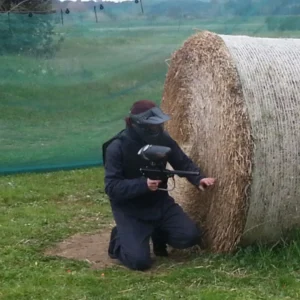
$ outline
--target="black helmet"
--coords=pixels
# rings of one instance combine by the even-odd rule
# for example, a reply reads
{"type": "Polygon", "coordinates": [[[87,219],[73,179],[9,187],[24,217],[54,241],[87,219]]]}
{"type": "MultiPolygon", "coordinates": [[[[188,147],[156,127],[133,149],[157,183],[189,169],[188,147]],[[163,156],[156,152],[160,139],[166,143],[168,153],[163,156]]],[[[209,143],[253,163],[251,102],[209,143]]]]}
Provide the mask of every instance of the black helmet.
{"type": "Polygon", "coordinates": [[[139,135],[145,141],[150,144],[160,144],[164,131],[164,123],[171,119],[167,114],[163,113],[159,107],[156,106],[146,111],[138,114],[132,114],[131,111],[129,115],[131,122],[132,120],[132,125],[134,129],[139,135]]]}

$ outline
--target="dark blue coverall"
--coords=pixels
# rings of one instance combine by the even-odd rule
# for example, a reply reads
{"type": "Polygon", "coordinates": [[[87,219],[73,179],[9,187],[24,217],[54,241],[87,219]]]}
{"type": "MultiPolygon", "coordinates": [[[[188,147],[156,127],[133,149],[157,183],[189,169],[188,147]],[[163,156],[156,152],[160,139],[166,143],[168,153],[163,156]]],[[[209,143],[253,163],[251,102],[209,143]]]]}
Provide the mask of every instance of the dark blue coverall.
{"type": "MultiPolygon", "coordinates": [[[[146,144],[131,127],[127,127],[123,134],[124,138],[120,139],[114,139],[108,146],[105,152],[105,191],[109,198],[117,228],[117,236],[113,245],[113,256],[130,269],[139,270],[144,270],[149,268],[152,263],[150,256],[150,247],[149,243],[151,236],[153,241],[165,243],[175,248],[180,249],[191,247],[197,244],[201,236],[201,232],[182,209],[166,191],[149,191],[147,184],[147,179],[141,176],[139,169],[146,165],[146,161],[142,160],[137,154],[138,150],[146,144]]],[[[196,171],[201,171],[181,149],[175,141],[167,134],[165,140],[161,145],[168,146],[173,150],[167,160],[175,170],[196,171]]],[[[186,177],[193,185],[198,186],[201,180],[205,176],[200,175],[186,177]]]]}

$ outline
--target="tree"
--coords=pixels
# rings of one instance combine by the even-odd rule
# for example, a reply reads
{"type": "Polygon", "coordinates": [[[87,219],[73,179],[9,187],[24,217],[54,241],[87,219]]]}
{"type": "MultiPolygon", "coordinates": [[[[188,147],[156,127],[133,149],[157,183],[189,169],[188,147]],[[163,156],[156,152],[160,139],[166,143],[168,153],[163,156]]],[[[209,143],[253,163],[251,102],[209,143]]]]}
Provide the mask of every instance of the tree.
{"type": "Polygon", "coordinates": [[[52,0],[0,0],[0,5],[1,11],[19,12],[34,11],[45,11],[49,10],[50,12],[52,5],[52,0]]]}
{"type": "Polygon", "coordinates": [[[52,9],[52,0],[0,0],[0,8],[1,12],[0,19],[0,37],[1,41],[0,46],[0,54],[20,54],[20,53],[38,56],[53,56],[59,47],[62,40],[54,31],[54,12],[52,9]]]}

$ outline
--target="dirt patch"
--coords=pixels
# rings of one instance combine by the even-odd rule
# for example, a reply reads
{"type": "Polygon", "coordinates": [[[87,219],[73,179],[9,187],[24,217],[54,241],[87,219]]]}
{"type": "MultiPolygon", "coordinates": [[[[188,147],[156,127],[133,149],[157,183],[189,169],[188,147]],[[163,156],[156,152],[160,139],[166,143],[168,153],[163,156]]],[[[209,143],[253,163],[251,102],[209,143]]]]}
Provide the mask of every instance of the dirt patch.
{"type": "MultiPolygon", "coordinates": [[[[47,256],[56,256],[65,258],[69,259],[73,259],[88,262],[91,266],[92,269],[103,269],[109,267],[118,265],[123,267],[118,260],[114,260],[109,257],[107,251],[110,238],[111,228],[107,228],[103,230],[92,234],[76,234],[61,242],[54,247],[46,250],[44,253],[47,256]]],[[[187,255],[180,251],[173,252],[172,249],[169,249],[169,254],[168,261],[171,265],[174,264],[182,263],[188,259],[187,255]]],[[[154,264],[152,270],[162,267],[163,263],[166,262],[165,259],[156,258],[152,251],[151,255],[154,260],[154,264]]]]}
{"type": "Polygon", "coordinates": [[[66,258],[71,259],[79,260],[88,262],[92,268],[99,269],[108,267],[119,264],[117,260],[112,260],[108,255],[107,251],[110,238],[111,228],[107,228],[101,231],[91,234],[77,234],[68,238],[55,246],[54,248],[48,249],[45,251],[45,255],[50,256],[57,256],[66,258]]]}

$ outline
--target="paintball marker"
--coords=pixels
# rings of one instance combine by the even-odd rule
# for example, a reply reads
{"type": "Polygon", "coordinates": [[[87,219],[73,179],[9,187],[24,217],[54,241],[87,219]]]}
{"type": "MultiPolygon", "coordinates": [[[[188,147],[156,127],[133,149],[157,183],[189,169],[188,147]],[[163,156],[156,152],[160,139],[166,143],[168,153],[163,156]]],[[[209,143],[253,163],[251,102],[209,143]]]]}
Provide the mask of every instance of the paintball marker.
{"type": "Polygon", "coordinates": [[[145,177],[154,180],[161,180],[163,185],[167,185],[166,184],[169,178],[172,178],[174,185],[172,189],[159,188],[159,190],[168,191],[172,191],[175,187],[175,181],[174,176],[177,175],[183,177],[192,175],[196,176],[201,174],[199,172],[195,172],[175,170],[170,170],[165,168],[167,161],[168,155],[171,151],[171,148],[163,146],[151,145],[146,145],[139,150],[138,155],[144,159],[149,161],[150,167],[140,168],[141,173],[145,177]]]}

